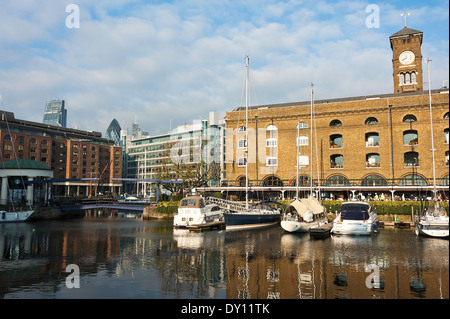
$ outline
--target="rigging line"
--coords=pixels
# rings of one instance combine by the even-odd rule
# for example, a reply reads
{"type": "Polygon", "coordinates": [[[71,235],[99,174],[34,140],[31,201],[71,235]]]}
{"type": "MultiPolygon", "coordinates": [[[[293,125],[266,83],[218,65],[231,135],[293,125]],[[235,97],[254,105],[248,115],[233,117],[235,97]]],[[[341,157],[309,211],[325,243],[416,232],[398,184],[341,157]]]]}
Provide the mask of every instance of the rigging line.
{"type": "MultiPolygon", "coordinates": [[[[19,163],[17,154],[11,132],[9,124],[4,107],[3,99],[0,93],[0,102],[1,104],[4,117],[8,132],[10,138],[14,156],[17,164],[18,169],[20,170],[20,165],[19,163]]],[[[24,179],[22,175],[20,175],[21,182],[24,190],[26,190],[26,187],[24,183],[24,179]]],[[[14,203],[13,199],[12,202],[13,210],[15,210],[14,203]]],[[[4,160],[3,162],[3,168],[4,166],[4,160]]],[[[17,134],[14,135],[17,137],[17,134]]],[[[2,157],[3,159],[3,154],[2,157]]]]}

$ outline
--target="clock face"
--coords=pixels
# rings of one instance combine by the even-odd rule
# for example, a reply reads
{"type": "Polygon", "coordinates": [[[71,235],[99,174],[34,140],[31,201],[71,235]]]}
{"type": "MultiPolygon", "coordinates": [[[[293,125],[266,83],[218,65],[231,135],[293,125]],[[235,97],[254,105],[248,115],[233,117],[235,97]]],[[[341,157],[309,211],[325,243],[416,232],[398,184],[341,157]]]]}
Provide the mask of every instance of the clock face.
{"type": "Polygon", "coordinates": [[[406,65],[410,64],[414,61],[415,57],[414,53],[410,51],[405,51],[401,53],[399,57],[399,60],[401,64],[406,65]]]}

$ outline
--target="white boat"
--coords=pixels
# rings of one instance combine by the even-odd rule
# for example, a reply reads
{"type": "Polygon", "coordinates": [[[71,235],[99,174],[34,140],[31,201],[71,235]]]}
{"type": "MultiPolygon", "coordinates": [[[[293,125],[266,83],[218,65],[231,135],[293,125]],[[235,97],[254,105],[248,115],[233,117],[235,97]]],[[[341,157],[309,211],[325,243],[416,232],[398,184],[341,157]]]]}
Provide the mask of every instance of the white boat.
{"type": "Polygon", "coordinates": [[[206,204],[204,198],[199,196],[191,196],[189,197],[183,198],[180,202],[177,213],[174,217],[173,223],[174,227],[186,227],[190,226],[222,221],[223,219],[223,211],[218,205],[214,204],[206,204]]]}
{"type": "Polygon", "coordinates": [[[34,212],[34,210],[29,210],[27,211],[16,211],[14,212],[0,211],[0,223],[19,222],[23,222],[29,219],[30,217],[34,212]]]}
{"type": "MultiPolygon", "coordinates": [[[[435,155],[434,138],[433,133],[434,129],[433,128],[431,100],[431,85],[429,82],[429,104],[430,118],[431,146],[432,156],[433,178],[434,207],[429,207],[424,215],[415,223],[415,231],[416,235],[420,235],[441,238],[449,238],[449,217],[443,208],[439,206],[439,202],[435,199],[437,198],[436,177],[435,155]]],[[[430,70],[429,63],[431,60],[427,59],[428,69],[428,79],[430,79],[430,70]]]]}
{"type": "Polygon", "coordinates": [[[323,225],[328,222],[323,206],[319,203],[317,199],[311,196],[300,200],[297,199],[290,204],[287,208],[281,219],[281,226],[285,231],[290,232],[309,232],[310,228],[323,225]]]}
{"type": "Polygon", "coordinates": [[[346,202],[342,204],[340,212],[333,221],[333,227],[331,231],[332,234],[343,235],[368,235],[378,231],[379,221],[377,220],[377,216],[375,212],[371,210],[370,204],[363,202],[346,202]]]}
{"type": "Polygon", "coordinates": [[[440,238],[449,238],[449,216],[446,214],[444,209],[440,207],[436,208],[431,206],[427,211],[424,216],[420,217],[418,221],[415,224],[415,231],[416,235],[420,235],[429,237],[440,238]]]}

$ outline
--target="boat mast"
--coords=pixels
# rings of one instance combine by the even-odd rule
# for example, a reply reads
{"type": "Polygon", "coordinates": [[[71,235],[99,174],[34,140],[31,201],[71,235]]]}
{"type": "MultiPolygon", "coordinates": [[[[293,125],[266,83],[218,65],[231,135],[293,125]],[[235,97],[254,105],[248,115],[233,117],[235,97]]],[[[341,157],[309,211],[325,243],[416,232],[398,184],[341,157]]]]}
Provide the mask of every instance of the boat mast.
{"type": "Polygon", "coordinates": [[[310,86],[311,94],[311,107],[310,114],[311,118],[310,131],[311,129],[310,136],[310,161],[309,159],[310,165],[310,194],[312,197],[313,193],[313,171],[312,158],[313,148],[312,144],[313,134],[313,90],[313,83],[311,83],[311,88],[310,86]]]}
{"type": "Polygon", "coordinates": [[[435,159],[434,137],[433,127],[432,112],[432,102],[431,89],[430,68],[430,63],[432,60],[428,58],[427,61],[428,76],[429,106],[430,114],[431,136],[431,146],[432,156],[433,178],[433,190],[434,196],[435,206],[438,207],[437,197],[436,180],[435,159]]]}
{"type": "Polygon", "coordinates": [[[245,83],[246,97],[245,101],[246,109],[246,142],[245,140],[246,146],[246,175],[246,191],[245,189],[246,197],[246,209],[248,209],[248,188],[249,184],[248,177],[248,153],[249,155],[248,149],[249,145],[248,140],[248,108],[249,96],[248,92],[249,88],[248,89],[249,75],[249,58],[250,57],[246,56],[246,79],[245,83]]]}
{"type": "Polygon", "coordinates": [[[296,198],[298,201],[299,197],[299,164],[300,166],[299,158],[300,154],[299,149],[299,136],[300,120],[298,120],[297,129],[297,138],[296,142],[297,146],[297,160],[296,179],[296,198]]]}

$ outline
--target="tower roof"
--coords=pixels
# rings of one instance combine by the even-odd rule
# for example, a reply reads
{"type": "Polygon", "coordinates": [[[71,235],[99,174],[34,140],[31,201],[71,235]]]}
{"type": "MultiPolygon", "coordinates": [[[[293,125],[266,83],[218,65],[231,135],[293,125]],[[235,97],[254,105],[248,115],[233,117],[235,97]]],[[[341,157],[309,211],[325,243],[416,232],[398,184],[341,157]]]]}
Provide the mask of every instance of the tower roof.
{"type": "Polygon", "coordinates": [[[405,36],[418,34],[422,35],[424,33],[421,31],[417,30],[410,28],[409,28],[405,26],[404,28],[390,36],[390,39],[399,37],[403,37],[405,36]]]}

